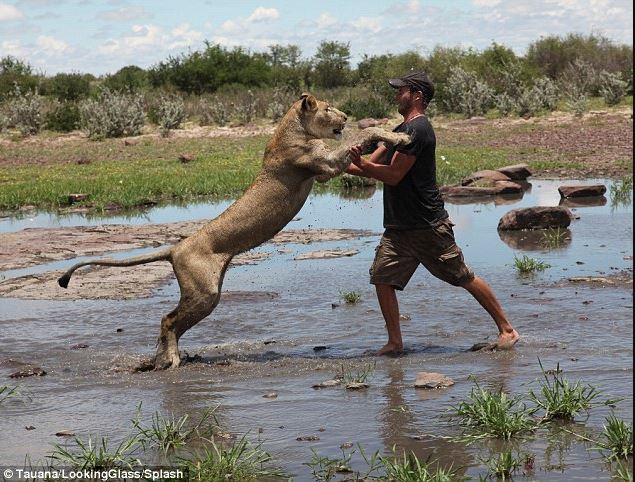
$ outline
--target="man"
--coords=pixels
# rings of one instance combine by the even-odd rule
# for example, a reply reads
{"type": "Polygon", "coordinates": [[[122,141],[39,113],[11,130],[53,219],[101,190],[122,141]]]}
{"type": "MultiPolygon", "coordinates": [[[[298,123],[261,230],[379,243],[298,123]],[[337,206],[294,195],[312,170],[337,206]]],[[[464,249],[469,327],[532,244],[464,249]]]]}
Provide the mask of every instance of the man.
{"type": "Polygon", "coordinates": [[[396,89],[396,99],[403,122],[393,131],[410,133],[413,140],[410,144],[396,148],[380,146],[366,159],[361,156],[361,146],[355,146],[350,149],[351,164],[346,171],[350,174],[373,178],[384,182],[384,234],[380,242],[370,273],[370,282],[376,286],[377,295],[388,333],[388,341],[376,355],[395,354],[403,350],[398,303],[395,290],[403,290],[420,263],[434,276],[448,283],[465,288],[483,307],[493,319],[500,331],[495,345],[501,349],[509,349],[518,341],[519,335],[509,322],[492,289],[466,266],[460,248],[456,245],[451,222],[436,184],[435,137],[434,131],[424,113],[434,94],[434,87],[424,72],[412,72],[400,78],[389,80],[389,84],[396,89]]]}

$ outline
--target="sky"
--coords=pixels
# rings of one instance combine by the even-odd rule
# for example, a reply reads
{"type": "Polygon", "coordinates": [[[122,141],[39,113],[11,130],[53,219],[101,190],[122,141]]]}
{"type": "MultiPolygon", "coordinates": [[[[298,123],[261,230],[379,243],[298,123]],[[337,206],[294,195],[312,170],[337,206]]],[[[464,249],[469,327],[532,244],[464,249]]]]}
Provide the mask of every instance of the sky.
{"type": "Polygon", "coordinates": [[[268,51],[268,45],[299,45],[303,58],[310,58],[323,40],[349,42],[353,67],[365,55],[396,54],[411,50],[427,55],[436,46],[472,48],[481,51],[495,42],[511,48],[522,56],[531,43],[545,36],[564,36],[570,33],[601,35],[618,44],[633,45],[633,8],[630,0],[326,0],[318,1],[276,0],[0,0],[0,58],[10,55],[27,62],[37,71],[49,76],[61,72],[77,72],[101,75],[115,72],[125,66],[132,65],[147,68],[172,56],[203,49],[206,41],[228,47],[241,46],[253,52],[268,51]]]}

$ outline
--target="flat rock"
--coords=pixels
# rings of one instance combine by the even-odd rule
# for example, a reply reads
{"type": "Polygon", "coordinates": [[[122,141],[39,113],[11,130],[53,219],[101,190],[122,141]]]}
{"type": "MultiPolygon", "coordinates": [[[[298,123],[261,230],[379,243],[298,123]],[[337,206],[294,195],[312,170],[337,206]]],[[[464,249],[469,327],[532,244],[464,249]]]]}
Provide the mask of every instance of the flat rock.
{"type": "Polygon", "coordinates": [[[312,388],[316,389],[332,387],[340,385],[342,382],[341,380],[337,380],[333,379],[335,380],[328,380],[312,385],[312,388]]]}
{"type": "Polygon", "coordinates": [[[486,180],[494,182],[497,181],[509,181],[512,179],[504,174],[498,171],[492,170],[482,170],[473,173],[469,176],[463,179],[460,184],[464,186],[472,185],[476,182],[480,180],[486,180]]]}
{"type": "Polygon", "coordinates": [[[555,207],[535,207],[515,209],[510,211],[501,217],[498,224],[498,230],[544,229],[551,228],[565,228],[570,225],[573,215],[569,209],[561,206],[555,207]]]}
{"type": "Polygon", "coordinates": [[[348,390],[360,390],[364,389],[369,388],[370,385],[366,383],[362,382],[351,382],[347,384],[346,384],[345,388],[348,390]]]}
{"type": "Polygon", "coordinates": [[[294,258],[296,260],[319,259],[327,259],[353,256],[359,253],[358,251],[353,249],[347,250],[336,249],[332,250],[326,250],[316,251],[304,253],[299,255],[294,258]]]}
{"type": "Polygon", "coordinates": [[[450,378],[439,373],[429,372],[419,372],[416,375],[415,385],[414,383],[415,388],[431,389],[446,388],[455,384],[455,382],[450,378]]]}
{"type": "Polygon", "coordinates": [[[43,376],[47,374],[46,371],[39,367],[30,367],[17,371],[8,376],[11,378],[22,378],[34,376],[43,376]]]}
{"type": "Polygon", "coordinates": [[[592,197],[590,196],[603,196],[606,192],[606,186],[601,184],[595,185],[568,185],[560,186],[558,190],[561,196],[565,198],[592,197]]]}
{"type": "Polygon", "coordinates": [[[495,181],[491,187],[474,186],[470,185],[466,186],[457,185],[451,186],[444,186],[440,188],[441,194],[445,197],[466,197],[489,196],[494,196],[504,194],[513,194],[522,193],[523,189],[521,185],[508,181],[495,181]]]}
{"type": "Polygon", "coordinates": [[[507,176],[512,180],[524,180],[531,176],[531,173],[527,164],[523,163],[507,166],[497,169],[497,171],[507,176]]]}

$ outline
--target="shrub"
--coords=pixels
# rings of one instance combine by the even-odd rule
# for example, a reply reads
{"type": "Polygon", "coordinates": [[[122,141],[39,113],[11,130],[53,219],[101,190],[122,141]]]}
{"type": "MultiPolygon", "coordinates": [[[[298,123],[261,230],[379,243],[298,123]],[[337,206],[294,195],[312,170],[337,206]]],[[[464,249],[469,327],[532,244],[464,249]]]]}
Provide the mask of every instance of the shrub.
{"type": "Polygon", "coordinates": [[[20,131],[22,135],[30,135],[35,134],[40,131],[42,124],[42,116],[43,98],[37,92],[29,91],[22,93],[17,85],[12,96],[7,103],[8,113],[9,125],[15,127],[20,131]]]}
{"type": "Polygon", "coordinates": [[[159,101],[156,112],[158,122],[163,136],[168,137],[170,130],[178,128],[185,117],[184,102],[180,97],[174,96],[162,96],[159,101]]]}
{"type": "Polygon", "coordinates": [[[276,122],[283,117],[296,99],[291,88],[284,86],[278,86],[273,89],[273,91],[268,108],[268,115],[270,119],[276,122]]]}
{"type": "Polygon", "coordinates": [[[80,111],[78,105],[73,102],[64,102],[56,105],[46,116],[46,125],[49,130],[60,132],[69,132],[79,128],[81,120],[80,111]]]}
{"type": "Polygon", "coordinates": [[[200,114],[200,123],[203,125],[208,125],[215,124],[220,126],[224,126],[229,122],[231,107],[229,103],[221,99],[217,96],[215,96],[208,99],[201,99],[199,106],[200,114]]]}
{"type": "Polygon", "coordinates": [[[116,93],[104,88],[97,99],[90,99],[83,102],[80,106],[81,128],[88,133],[89,138],[97,139],[111,137],[119,137],[127,135],[136,135],[140,133],[145,121],[142,96],[130,93],[116,93]]]}
{"type": "Polygon", "coordinates": [[[45,90],[44,94],[51,95],[61,101],[76,100],[87,97],[90,91],[90,75],[85,75],[77,73],[60,73],[48,79],[43,83],[45,90]]]}
{"type": "Polygon", "coordinates": [[[518,98],[516,104],[516,109],[519,116],[526,117],[532,117],[542,108],[542,101],[536,87],[524,89],[518,98]]]}
{"type": "Polygon", "coordinates": [[[349,98],[342,104],[338,106],[339,109],[356,119],[369,118],[367,117],[380,118],[387,117],[392,109],[392,105],[385,100],[382,96],[366,89],[360,89],[350,93],[349,98]]]}
{"type": "Polygon", "coordinates": [[[559,91],[558,87],[554,81],[547,77],[540,77],[535,81],[533,89],[536,95],[541,101],[541,107],[546,110],[550,111],[554,111],[557,107],[559,96],[559,91]]]}
{"type": "Polygon", "coordinates": [[[516,101],[510,95],[505,92],[499,94],[494,97],[494,103],[496,107],[499,111],[502,116],[507,116],[516,110],[516,101]]]}
{"type": "Polygon", "coordinates": [[[604,99],[605,103],[609,106],[617,105],[626,95],[628,88],[628,83],[623,80],[622,79],[619,73],[611,73],[603,70],[599,75],[599,93],[604,99]]]}
{"type": "Polygon", "coordinates": [[[475,73],[467,72],[460,67],[453,67],[448,81],[446,102],[450,111],[455,112],[462,113],[468,118],[478,115],[483,115],[487,110],[493,98],[493,90],[485,83],[479,80],[475,73]]]}

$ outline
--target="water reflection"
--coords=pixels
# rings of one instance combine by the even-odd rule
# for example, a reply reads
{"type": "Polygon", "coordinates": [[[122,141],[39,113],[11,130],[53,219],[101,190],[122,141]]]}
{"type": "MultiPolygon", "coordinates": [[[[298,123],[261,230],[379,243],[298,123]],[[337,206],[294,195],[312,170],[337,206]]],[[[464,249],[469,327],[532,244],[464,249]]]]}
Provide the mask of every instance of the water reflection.
{"type": "Polygon", "coordinates": [[[589,197],[565,198],[560,199],[559,205],[570,208],[590,207],[599,206],[603,206],[607,204],[607,198],[604,196],[591,196],[589,197]]]}
{"type": "Polygon", "coordinates": [[[515,204],[523,199],[524,193],[520,192],[521,193],[502,194],[491,196],[452,196],[444,198],[444,202],[447,204],[461,205],[478,204],[492,204],[495,206],[515,204]]]}
{"type": "Polygon", "coordinates": [[[559,240],[550,242],[547,234],[549,230],[540,229],[532,230],[519,230],[515,231],[503,230],[499,230],[498,234],[501,240],[512,249],[531,251],[539,251],[547,249],[564,249],[570,246],[572,239],[572,234],[569,228],[559,230],[558,234],[559,240]]]}

